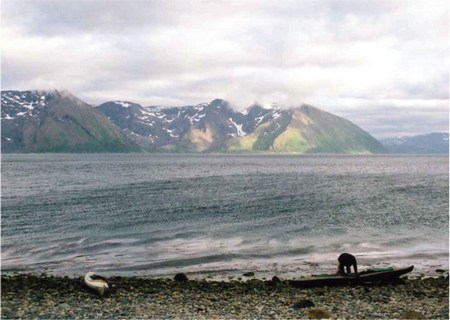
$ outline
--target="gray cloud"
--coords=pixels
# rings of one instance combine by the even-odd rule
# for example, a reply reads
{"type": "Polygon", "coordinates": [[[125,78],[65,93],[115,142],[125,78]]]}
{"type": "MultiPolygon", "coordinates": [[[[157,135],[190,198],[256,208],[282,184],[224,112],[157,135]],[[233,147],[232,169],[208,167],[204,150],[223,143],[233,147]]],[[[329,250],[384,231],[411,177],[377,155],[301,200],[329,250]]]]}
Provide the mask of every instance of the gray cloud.
{"type": "Polygon", "coordinates": [[[378,137],[406,131],[422,133],[428,122],[430,131],[448,129],[448,52],[449,48],[448,5],[447,1],[341,1],[329,0],[279,1],[87,1],[2,1],[2,83],[4,89],[32,89],[65,88],[90,103],[96,104],[113,99],[125,99],[147,105],[188,105],[211,100],[218,97],[230,100],[240,110],[255,102],[293,106],[306,102],[347,117],[378,137]],[[410,115],[411,106],[418,112],[410,115]],[[403,113],[411,116],[397,116],[403,113]]]}
{"type": "Polygon", "coordinates": [[[28,1],[5,1],[2,8],[8,13],[2,17],[8,23],[15,23],[19,24],[31,34],[51,36],[57,36],[63,34],[90,33],[98,33],[109,34],[126,33],[145,25],[157,26],[164,23],[163,18],[159,13],[160,9],[164,7],[164,2],[150,1],[110,1],[106,0],[84,1],[60,1],[56,0],[44,1],[39,1],[32,0],[28,1]]]}
{"type": "Polygon", "coordinates": [[[345,98],[336,100],[331,104],[332,112],[353,122],[378,138],[383,138],[395,136],[404,136],[434,132],[447,132],[449,124],[448,99],[426,100],[419,99],[415,100],[374,100],[345,98]]]}

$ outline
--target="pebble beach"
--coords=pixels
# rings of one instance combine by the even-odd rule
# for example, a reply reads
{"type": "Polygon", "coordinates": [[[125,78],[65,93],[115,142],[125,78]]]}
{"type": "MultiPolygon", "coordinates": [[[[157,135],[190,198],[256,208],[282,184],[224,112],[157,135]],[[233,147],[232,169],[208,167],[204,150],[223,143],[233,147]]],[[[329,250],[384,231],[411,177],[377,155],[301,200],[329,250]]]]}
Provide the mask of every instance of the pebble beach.
{"type": "Polygon", "coordinates": [[[402,279],[401,283],[357,286],[313,288],[303,289],[291,287],[287,281],[260,280],[249,277],[227,281],[214,281],[210,279],[199,279],[179,282],[172,279],[136,277],[110,277],[111,288],[103,297],[85,286],[81,278],[76,278],[26,274],[2,275],[1,289],[1,319],[8,319],[309,319],[327,318],[336,319],[449,319],[449,282],[447,273],[439,277],[418,279],[402,279]]]}

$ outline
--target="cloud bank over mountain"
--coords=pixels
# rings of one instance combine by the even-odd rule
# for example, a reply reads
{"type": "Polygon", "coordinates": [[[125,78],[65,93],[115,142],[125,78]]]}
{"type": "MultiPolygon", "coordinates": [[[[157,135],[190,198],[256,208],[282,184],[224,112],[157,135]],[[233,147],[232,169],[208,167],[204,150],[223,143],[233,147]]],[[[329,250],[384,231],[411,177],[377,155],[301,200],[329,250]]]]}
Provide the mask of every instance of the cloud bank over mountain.
{"type": "Polygon", "coordinates": [[[112,99],[126,99],[146,105],[187,105],[220,97],[243,109],[255,101],[265,105],[275,103],[288,107],[309,103],[346,118],[365,128],[377,137],[415,134],[434,131],[448,131],[449,73],[449,6],[447,1],[304,1],[225,1],[3,1],[2,6],[2,88],[16,90],[65,88],[89,103],[96,104],[112,99]]]}

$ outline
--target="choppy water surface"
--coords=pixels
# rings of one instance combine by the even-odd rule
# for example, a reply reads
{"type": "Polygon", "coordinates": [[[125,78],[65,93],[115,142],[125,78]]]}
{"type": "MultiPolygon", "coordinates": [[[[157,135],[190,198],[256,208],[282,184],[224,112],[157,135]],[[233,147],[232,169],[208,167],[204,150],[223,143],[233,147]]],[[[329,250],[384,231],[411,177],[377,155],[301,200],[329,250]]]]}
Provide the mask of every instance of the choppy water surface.
{"type": "Polygon", "coordinates": [[[118,154],[85,155],[2,155],[2,271],[50,272],[57,274],[77,275],[91,269],[108,274],[169,275],[175,272],[219,273],[226,274],[244,270],[291,275],[321,271],[334,271],[337,256],[344,251],[354,253],[362,266],[415,264],[418,272],[426,272],[439,268],[448,268],[448,157],[380,156],[191,155],[118,154]]]}

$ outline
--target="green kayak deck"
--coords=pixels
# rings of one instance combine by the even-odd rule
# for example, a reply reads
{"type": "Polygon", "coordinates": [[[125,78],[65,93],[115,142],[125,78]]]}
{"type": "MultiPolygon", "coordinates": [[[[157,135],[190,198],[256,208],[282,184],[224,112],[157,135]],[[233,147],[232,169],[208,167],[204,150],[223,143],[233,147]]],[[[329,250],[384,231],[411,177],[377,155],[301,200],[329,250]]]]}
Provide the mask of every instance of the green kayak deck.
{"type": "Polygon", "coordinates": [[[357,285],[361,284],[383,282],[390,282],[396,280],[401,276],[412,271],[415,266],[410,266],[405,268],[372,268],[359,273],[346,276],[330,275],[322,274],[298,280],[290,280],[289,282],[291,286],[303,288],[310,287],[333,286],[357,285]]]}

